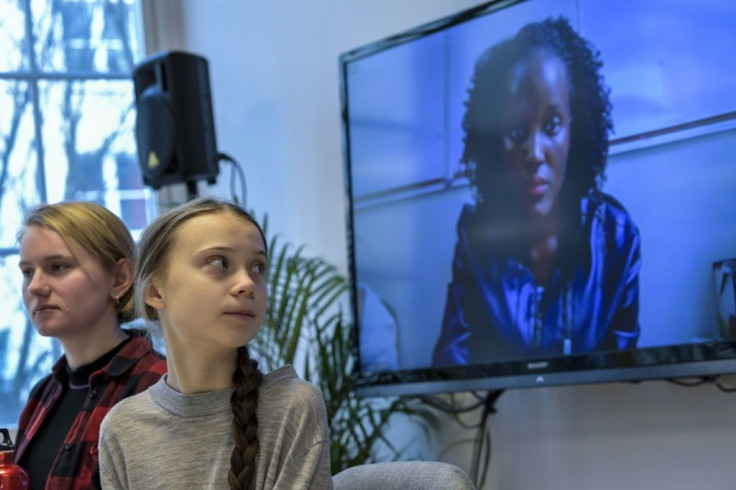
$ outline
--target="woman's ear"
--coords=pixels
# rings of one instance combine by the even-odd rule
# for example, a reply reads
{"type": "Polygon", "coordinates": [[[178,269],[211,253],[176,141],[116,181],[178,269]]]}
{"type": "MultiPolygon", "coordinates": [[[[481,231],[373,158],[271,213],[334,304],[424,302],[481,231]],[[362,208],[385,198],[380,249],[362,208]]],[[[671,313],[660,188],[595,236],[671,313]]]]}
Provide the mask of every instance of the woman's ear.
{"type": "Polygon", "coordinates": [[[155,282],[151,280],[146,287],[144,291],[144,298],[145,304],[157,310],[162,309],[166,306],[163,298],[155,282]]]}
{"type": "Polygon", "coordinates": [[[112,280],[111,295],[113,299],[118,300],[132,287],[134,279],[134,269],[133,262],[129,259],[124,258],[118,260],[113,267],[112,272],[112,280]]]}

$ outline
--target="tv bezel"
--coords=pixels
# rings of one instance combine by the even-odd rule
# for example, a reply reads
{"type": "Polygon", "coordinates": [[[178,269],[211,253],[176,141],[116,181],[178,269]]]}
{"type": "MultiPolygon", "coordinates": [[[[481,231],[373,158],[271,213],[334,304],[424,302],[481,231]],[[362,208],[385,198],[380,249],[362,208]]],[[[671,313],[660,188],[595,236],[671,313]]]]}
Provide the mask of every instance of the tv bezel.
{"type": "MultiPolygon", "coordinates": [[[[353,372],[354,388],[357,396],[381,396],[418,395],[467,391],[622,382],[716,376],[736,373],[736,341],[724,340],[640,348],[624,351],[600,351],[577,355],[494,362],[485,364],[429,367],[388,372],[364,373],[360,367],[358,306],[354,240],[354,225],[349,123],[348,90],[346,82],[348,64],[379,52],[405,44],[462,23],[530,0],[492,0],[479,5],[413,28],[343,53],[339,57],[339,80],[344,181],[346,196],[346,225],[351,309],[353,316],[355,362],[353,372]]],[[[669,133],[720,122],[717,117],[692,122],[682,127],[665,128],[652,134],[636,134],[617,140],[611,140],[611,144],[631,145],[642,139],[651,138],[667,139],[669,133]]]]}

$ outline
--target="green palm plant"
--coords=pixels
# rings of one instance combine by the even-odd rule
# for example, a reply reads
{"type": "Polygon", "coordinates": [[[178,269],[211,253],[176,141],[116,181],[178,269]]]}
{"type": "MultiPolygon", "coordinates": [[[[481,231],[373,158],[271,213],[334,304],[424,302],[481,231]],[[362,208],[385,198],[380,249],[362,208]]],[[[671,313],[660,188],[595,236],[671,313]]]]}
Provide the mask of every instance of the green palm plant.
{"type": "Polygon", "coordinates": [[[267,371],[284,364],[293,364],[303,377],[321,389],[326,405],[331,436],[331,470],[335,473],[352,466],[377,461],[379,449],[388,451],[387,459],[398,460],[406,453],[408,447],[396,447],[384,434],[395,416],[402,416],[428,430],[436,424],[435,414],[417,399],[405,397],[379,398],[359,398],[354,395],[352,374],[356,359],[352,326],[345,313],[348,298],[349,284],[345,277],[339,274],[336,268],[322,258],[304,256],[304,247],[281,242],[277,236],[269,237],[267,217],[262,222],[269,242],[270,263],[269,268],[270,296],[268,318],[261,332],[251,344],[252,353],[261,361],[263,369],[267,371]]]}

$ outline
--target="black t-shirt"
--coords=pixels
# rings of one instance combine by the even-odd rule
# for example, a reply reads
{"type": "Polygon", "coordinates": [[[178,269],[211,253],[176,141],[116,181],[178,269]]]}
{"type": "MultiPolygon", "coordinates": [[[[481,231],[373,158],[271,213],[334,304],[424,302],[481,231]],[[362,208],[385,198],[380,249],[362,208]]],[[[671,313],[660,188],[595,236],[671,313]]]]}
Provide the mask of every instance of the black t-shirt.
{"type": "Polygon", "coordinates": [[[67,366],[63,383],[63,392],[52,408],[39,429],[32,444],[28,447],[19,464],[28,471],[30,479],[29,490],[41,490],[45,488],[50,469],[60,450],[63,450],[64,443],[77,415],[82,409],[89,391],[89,378],[94,372],[103,368],[120,350],[130,339],[120,342],[116,347],[93,362],[73,370],[67,366]]]}

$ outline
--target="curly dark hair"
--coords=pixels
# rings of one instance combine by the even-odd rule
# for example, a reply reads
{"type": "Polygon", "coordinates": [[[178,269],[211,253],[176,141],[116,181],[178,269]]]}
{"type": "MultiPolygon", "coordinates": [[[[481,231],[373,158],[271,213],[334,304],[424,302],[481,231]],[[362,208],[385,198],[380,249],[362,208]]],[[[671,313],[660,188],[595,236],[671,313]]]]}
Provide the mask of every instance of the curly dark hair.
{"type": "Polygon", "coordinates": [[[506,201],[504,186],[500,179],[503,131],[501,121],[501,115],[511,69],[521,59],[535,49],[549,50],[560,58],[566,66],[571,86],[571,135],[566,176],[560,194],[561,206],[571,209],[578,209],[577,203],[584,195],[599,191],[603,180],[608,150],[608,135],[613,129],[609,91],[600,72],[602,65],[599,52],[587,41],[577,34],[564,16],[526,25],[512,38],[490,47],[477,61],[466,103],[467,110],[463,122],[465,147],[462,162],[468,167],[478,202],[496,207],[506,201]]]}

